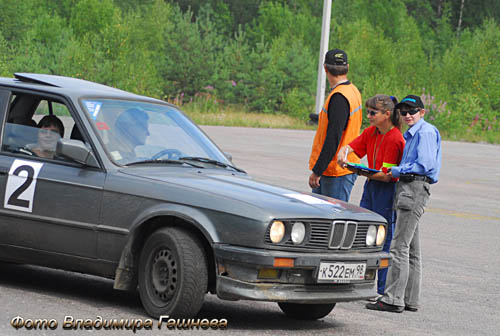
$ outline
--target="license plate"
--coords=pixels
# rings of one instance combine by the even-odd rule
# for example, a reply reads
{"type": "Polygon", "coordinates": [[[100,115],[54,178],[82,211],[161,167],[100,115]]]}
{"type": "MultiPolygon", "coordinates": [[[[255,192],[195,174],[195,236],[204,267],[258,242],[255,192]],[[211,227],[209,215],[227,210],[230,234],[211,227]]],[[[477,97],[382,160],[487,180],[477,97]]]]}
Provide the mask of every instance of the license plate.
{"type": "Polygon", "coordinates": [[[320,265],[318,275],[318,281],[326,281],[334,283],[347,283],[358,280],[363,280],[365,275],[366,264],[362,263],[335,263],[321,262],[320,265]]]}

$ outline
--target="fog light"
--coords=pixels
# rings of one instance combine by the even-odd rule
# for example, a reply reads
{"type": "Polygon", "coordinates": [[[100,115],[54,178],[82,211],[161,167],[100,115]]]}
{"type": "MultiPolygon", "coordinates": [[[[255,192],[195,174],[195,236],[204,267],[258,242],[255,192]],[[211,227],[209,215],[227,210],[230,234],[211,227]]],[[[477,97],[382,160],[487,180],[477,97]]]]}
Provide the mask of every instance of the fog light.
{"type": "Polygon", "coordinates": [[[263,268],[258,271],[258,278],[265,279],[277,279],[279,276],[279,270],[270,268],[263,268]]]}
{"type": "Polygon", "coordinates": [[[283,222],[279,221],[274,221],[271,226],[270,231],[270,238],[272,242],[276,244],[280,242],[283,238],[285,234],[285,226],[283,222]]]}
{"type": "Polygon", "coordinates": [[[303,242],[305,235],[305,225],[301,222],[297,222],[293,224],[291,235],[292,242],[296,245],[300,244],[303,242]]]}
{"type": "Polygon", "coordinates": [[[376,245],[379,246],[383,244],[385,239],[386,234],[386,230],[385,226],[381,225],[379,225],[376,238],[376,245]]]}
{"type": "Polygon", "coordinates": [[[373,280],[375,279],[376,271],[372,269],[368,270],[367,270],[365,274],[365,280],[373,280]]]}
{"type": "Polygon", "coordinates": [[[370,225],[367,232],[366,241],[366,245],[369,246],[373,246],[376,240],[377,233],[377,229],[376,226],[372,225],[370,225]]]}

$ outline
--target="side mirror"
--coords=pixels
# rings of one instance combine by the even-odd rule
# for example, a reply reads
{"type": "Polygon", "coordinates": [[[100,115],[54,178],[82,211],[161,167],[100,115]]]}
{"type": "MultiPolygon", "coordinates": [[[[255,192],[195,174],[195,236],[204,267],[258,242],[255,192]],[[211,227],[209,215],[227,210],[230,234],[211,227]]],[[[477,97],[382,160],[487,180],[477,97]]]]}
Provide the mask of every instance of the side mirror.
{"type": "Polygon", "coordinates": [[[223,153],[228,160],[232,163],[232,160],[233,158],[231,154],[226,152],[223,152],[223,153]]]}
{"type": "Polygon", "coordinates": [[[82,141],[78,140],[66,139],[62,138],[58,140],[56,148],[56,155],[73,160],[84,165],[96,168],[99,168],[99,165],[93,153],[82,141]]]}

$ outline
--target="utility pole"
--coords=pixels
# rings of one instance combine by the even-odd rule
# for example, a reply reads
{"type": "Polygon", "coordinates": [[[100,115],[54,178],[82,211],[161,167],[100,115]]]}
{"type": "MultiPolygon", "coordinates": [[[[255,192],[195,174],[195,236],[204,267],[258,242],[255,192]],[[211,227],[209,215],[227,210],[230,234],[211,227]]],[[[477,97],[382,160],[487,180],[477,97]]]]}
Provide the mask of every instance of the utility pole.
{"type": "Polygon", "coordinates": [[[331,12],[332,0],[324,0],[322,23],[321,40],[319,57],[318,68],[317,90],[315,108],[315,112],[310,114],[310,118],[312,122],[317,122],[319,114],[322,108],[324,103],[325,95],[326,75],[323,67],[325,54],[328,50],[330,28],[331,12]]]}

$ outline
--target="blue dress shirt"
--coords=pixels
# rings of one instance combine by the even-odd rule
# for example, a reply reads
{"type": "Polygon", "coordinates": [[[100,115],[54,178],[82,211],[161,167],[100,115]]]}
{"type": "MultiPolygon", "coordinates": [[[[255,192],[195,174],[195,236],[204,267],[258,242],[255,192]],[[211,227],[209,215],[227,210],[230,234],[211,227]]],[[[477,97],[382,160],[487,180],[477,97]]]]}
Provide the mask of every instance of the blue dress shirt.
{"type": "Polygon", "coordinates": [[[426,176],[433,180],[429,183],[437,183],[441,165],[441,140],[439,132],[436,127],[427,122],[423,118],[406,131],[403,136],[406,141],[402,159],[399,165],[391,169],[393,176],[397,178],[402,174],[416,174],[426,176]]]}

